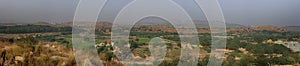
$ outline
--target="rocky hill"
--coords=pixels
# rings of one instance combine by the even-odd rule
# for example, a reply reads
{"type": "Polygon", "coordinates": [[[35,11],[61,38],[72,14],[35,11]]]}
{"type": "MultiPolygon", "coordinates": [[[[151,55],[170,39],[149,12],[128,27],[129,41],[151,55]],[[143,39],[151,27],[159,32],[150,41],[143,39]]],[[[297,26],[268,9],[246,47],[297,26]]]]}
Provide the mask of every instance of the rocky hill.
{"type": "Polygon", "coordinates": [[[287,26],[285,27],[281,27],[284,29],[288,31],[296,32],[300,32],[300,26],[287,26]]]}
{"type": "Polygon", "coordinates": [[[260,31],[269,31],[282,32],[286,32],[286,30],[285,29],[274,26],[255,26],[257,27],[243,28],[237,28],[229,29],[226,31],[233,32],[247,32],[260,31]]]}

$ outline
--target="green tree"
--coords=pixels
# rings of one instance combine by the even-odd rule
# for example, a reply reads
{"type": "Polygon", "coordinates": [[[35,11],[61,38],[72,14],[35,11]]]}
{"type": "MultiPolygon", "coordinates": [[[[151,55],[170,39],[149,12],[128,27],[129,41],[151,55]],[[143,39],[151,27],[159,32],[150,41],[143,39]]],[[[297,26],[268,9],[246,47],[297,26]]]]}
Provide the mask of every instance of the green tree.
{"type": "Polygon", "coordinates": [[[272,63],[274,64],[283,65],[289,65],[294,64],[295,60],[296,61],[293,57],[287,56],[285,57],[276,57],[272,59],[272,63]]]}
{"type": "Polygon", "coordinates": [[[256,61],[255,64],[257,66],[270,66],[270,60],[272,59],[265,57],[267,56],[260,55],[262,56],[258,56],[256,60],[254,61],[256,61]]]}

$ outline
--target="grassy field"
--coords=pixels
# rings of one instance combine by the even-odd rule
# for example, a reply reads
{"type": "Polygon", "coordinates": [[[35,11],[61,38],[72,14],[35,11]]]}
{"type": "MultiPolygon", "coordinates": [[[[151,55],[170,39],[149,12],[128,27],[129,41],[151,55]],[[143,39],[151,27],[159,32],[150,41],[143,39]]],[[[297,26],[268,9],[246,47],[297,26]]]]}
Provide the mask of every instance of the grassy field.
{"type": "Polygon", "coordinates": [[[152,39],[148,38],[137,38],[138,42],[142,43],[146,43],[150,41],[152,39]]]}

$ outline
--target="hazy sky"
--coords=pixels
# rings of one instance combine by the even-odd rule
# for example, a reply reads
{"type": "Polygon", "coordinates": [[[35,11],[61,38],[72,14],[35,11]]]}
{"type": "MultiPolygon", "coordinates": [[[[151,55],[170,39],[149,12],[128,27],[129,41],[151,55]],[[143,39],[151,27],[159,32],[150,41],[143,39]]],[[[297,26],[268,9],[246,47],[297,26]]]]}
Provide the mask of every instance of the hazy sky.
{"type": "MultiPolygon", "coordinates": [[[[286,25],[293,26],[300,26],[300,0],[219,0],[221,6],[227,23],[234,23],[246,25],[267,25],[288,26],[286,25]]],[[[0,0],[0,23],[32,23],[40,21],[51,22],[63,22],[72,21],[75,10],[79,0],[0,0]]],[[[120,10],[123,7],[127,4],[133,0],[108,0],[108,1],[102,12],[99,17],[99,21],[108,21],[112,22],[112,21],[120,10]]],[[[194,20],[205,20],[203,14],[199,8],[193,0],[174,0],[179,4],[186,9],[186,10],[194,20]]]]}

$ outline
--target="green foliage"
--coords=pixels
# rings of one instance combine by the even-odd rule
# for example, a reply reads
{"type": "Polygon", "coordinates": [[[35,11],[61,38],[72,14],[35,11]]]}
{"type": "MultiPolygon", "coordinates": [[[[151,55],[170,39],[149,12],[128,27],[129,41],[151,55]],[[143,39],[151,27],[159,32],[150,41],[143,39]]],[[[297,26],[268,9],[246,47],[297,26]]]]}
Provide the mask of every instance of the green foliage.
{"type": "Polygon", "coordinates": [[[161,36],[172,35],[179,35],[177,33],[163,32],[154,33],[148,32],[130,32],[130,36],[134,36],[143,37],[152,38],[161,36]]]}
{"type": "Polygon", "coordinates": [[[227,49],[234,50],[239,50],[237,49],[241,48],[239,40],[234,39],[228,40],[227,46],[226,44],[227,49]]]}
{"type": "Polygon", "coordinates": [[[138,38],[138,40],[137,38],[138,42],[143,43],[149,42],[151,39],[152,38],[138,38]]]}
{"type": "Polygon", "coordinates": [[[255,65],[258,66],[270,66],[270,60],[272,59],[265,57],[267,56],[259,56],[255,61],[255,65]]]}
{"type": "Polygon", "coordinates": [[[276,57],[271,60],[273,64],[284,65],[290,65],[294,64],[295,60],[296,61],[293,57],[288,56],[284,56],[282,57],[276,57]]]}
{"type": "Polygon", "coordinates": [[[300,52],[295,52],[289,55],[290,56],[294,58],[296,63],[300,63],[300,52]]]}
{"type": "Polygon", "coordinates": [[[243,55],[241,58],[240,62],[239,60],[239,65],[244,66],[250,66],[254,65],[255,61],[255,57],[250,55],[243,55]]]}
{"type": "Polygon", "coordinates": [[[14,34],[27,33],[38,33],[53,32],[70,32],[72,31],[72,27],[54,27],[50,26],[34,25],[18,25],[16,26],[0,26],[0,33],[14,34]]]}
{"type": "Polygon", "coordinates": [[[201,35],[203,36],[199,36],[199,41],[202,46],[205,46],[210,47],[211,43],[211,36],[209,35],[201,35]]]}
{"type": "Polygon", "coordinates": [[[246,47],[246,48],[248,51],[257,55],[270,54],[276,53],[277,54],[290,54],[291,52],[292,51],[288,48],[282,45],[276,44],[254,44],[256,45],[252,44],[248,44],[246,47]]]}

